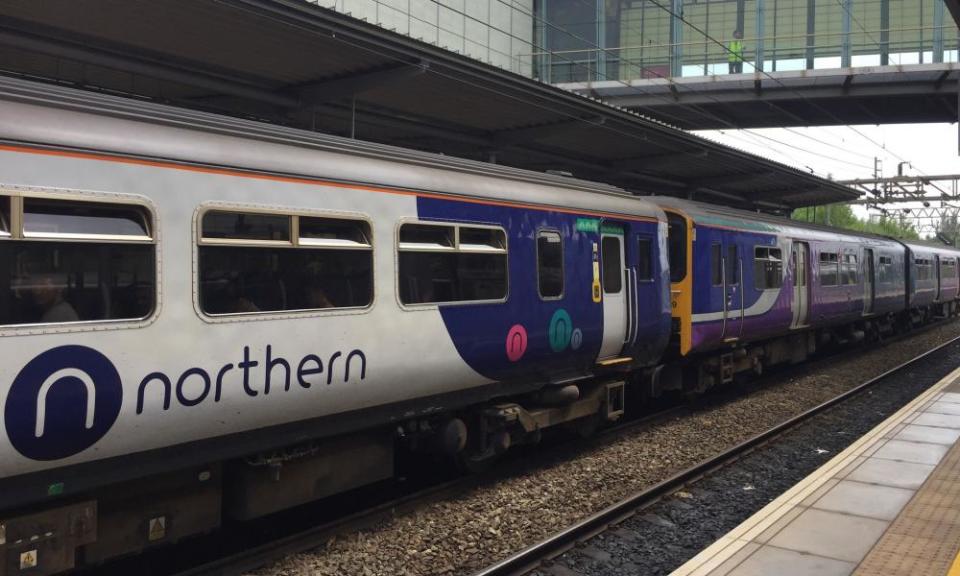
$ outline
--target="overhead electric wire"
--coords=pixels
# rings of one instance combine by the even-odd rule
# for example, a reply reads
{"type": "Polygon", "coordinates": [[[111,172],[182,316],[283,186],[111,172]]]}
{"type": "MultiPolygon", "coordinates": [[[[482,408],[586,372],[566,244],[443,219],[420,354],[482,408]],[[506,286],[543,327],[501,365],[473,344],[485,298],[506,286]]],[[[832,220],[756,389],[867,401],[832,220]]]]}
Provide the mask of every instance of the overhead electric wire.
{"type": "Polygon", "coordinates": [[[867,155],[843,147],[825,140],[821,140],[794,128],[790,127],[782,127],[781,129],[799,136],[829,147],[853,156],[857,156],[869,160],[874,160],[876,156],[867,155]]]}
{"type": "MultiPolygon", "coordinates": [[[[747,62],[753,67],[755,72],[762,74],[782,87],[797,95],[811,106],[824,113],[829,117],[836,121],[838,126],[844,126],[876,146],[886,154],[889,154],[905,162],[908,162],[897,154],[888,150],[885,146],[881,145],[861,132],[851,125],[844,125],[842,121],[831,112],[810,99],[794,88],[789,87],[780,80],[753,63],[747,62]]],[[[661,3],[657,0],[647,0],[662,10],[681,21],[713,43],[718,44],[727,54],[734,54],[723,42],[718,40],[694,24],[685,19],[682,14],[678,14],[661,3]]]]}
{"type": "MultiPolygon", "coordinates": [[[[855,166],[861,168],[872,169],[872,166],[847,161],[835,158],[826,154],[806,149],[787,142],[780,141],[758,132],[750,132],[743,134],[758,138],[768,140],[775,143],[776,145],[785,146],[800,152],[821,158],[838,165],[849,166],[855,166]]],[[[733,135],[725,134],[729,137],[733,135]]]]}
{"type": "MultiPolygon", "coordinates": [[[[843,0],[836,0],[838,4],[844,10],[863,32],[878,48],[882,50],[882,46],[880,42],[875,39],[856,16],[843,2],[843,0]]],[[[863,138],[871,142],[899,160],[903,162],[909,162],[895,152],[889,150],[885,145],[881,145],[861,132],[856,127],[848,125],[848,127],[863,138]]],[[[927,175],[921,169],[914,167],[922,175],[927,175]]],[[[898,65],[901,59],[898,54],[898,65]]]]}
{"type": "MultiPolygon", "coordinates": [[[[551,28],[558,31],[608,54],[613,51],[591,41],[587,38],[577,35],[562,27],[536,15],[518,8],[514,8],[519,12],[532,18],[535,22],[539,21],[551,28]]],[[[835,159],[793,144],[787,143],[766,135],[758,135],[759,137],[779,143],[783,145],[812,155],[819,156],[835,161],[835,159]]],[[[728,121],[695,105],[688,106],[702,115],[726,125],[732,129],[738,128],[728,121]]],[[[627,58],[616,56],[622,62],[626,62],[629,66],[642,72],[649,71],[666,80],[671,81],[670,77],[664,76],[655,70],[644,67],[627,58]]],[[[647,95],[647,93],[625,81],[615,77],[614,81],[639,94],[647,95]]],[[[665,96],[653,95],[671,104],[676,101],[665,96]]],[[[587,70],[606,77],[606,74],[601,72],[586,65],[587,70]]],[[[546,53],[554,54],[544,47],[531,43],[535,47],[546,53]]],[[[711,100],[718,104],[723,104],[720,100],[708,95],[711,100]]],[[[741,131],[753,134],[758,134],[750,129],[740,129],[741,131]]],[[[513,7],[503,0],[496,0],[507,7],[513,7]]],[[[678,91],[681,86],[671,82],[678,91]]],[[[580,0],[586,6],[592,6],[584,1],[580,0]]],[[[462,12],[452,9],[453,12],[462,14],[462,12]]],[[[430,0],[439,5],[438,0],[430,0]]]]}

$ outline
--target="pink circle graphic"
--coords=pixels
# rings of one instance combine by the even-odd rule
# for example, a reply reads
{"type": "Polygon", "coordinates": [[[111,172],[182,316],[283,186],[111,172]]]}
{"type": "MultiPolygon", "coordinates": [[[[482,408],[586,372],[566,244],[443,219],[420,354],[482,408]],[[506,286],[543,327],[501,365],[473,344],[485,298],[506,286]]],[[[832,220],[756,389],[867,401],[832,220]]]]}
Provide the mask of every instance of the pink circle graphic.
{"type": "Polygon", "coordinates": [[[512,362],[516,362],[522,358],[526,351],[528,342],[527,330],[521,324],[516,324],[510,328],[507,335],[506,342],[506,352],[508,359],[512,362]]]}

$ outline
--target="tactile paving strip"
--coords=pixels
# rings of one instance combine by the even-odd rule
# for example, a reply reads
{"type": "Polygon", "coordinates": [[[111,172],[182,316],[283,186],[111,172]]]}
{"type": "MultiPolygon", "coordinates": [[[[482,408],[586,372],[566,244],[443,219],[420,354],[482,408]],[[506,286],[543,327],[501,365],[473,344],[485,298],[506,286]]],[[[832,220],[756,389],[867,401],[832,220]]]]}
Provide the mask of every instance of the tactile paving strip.
{"type": "Polygon", "coordinates": [[[854,576],[943,576],[947,574],[960,548],[960,443],[956,443],[934,470],[921,488],[902,511],[855,571],[854,576]]]}

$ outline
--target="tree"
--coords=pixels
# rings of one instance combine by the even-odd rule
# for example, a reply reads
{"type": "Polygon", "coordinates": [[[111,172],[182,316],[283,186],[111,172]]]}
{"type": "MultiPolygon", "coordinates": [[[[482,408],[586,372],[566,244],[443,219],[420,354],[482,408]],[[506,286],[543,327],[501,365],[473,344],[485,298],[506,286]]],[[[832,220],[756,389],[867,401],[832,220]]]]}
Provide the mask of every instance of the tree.
{"type": "Polygon", "coordinates": [[[919,235],[912,222],[902,219],[897,219],[882,215],[878,221],[859,219],[853,212],[851,206],[844,204],[831,204],[829,205],[800,208],[793,211],[791,217],[795,220],[818,223],[844,229],[906,239],[919,239],[919,235]]]}
{"type": "Polygon", "coordinates": [[[948,243],[953,246],[957,246],[957,242],[960,237],[960,218],[958,218],[958,210],[954,209],[951,213],[947,213],[942,215],[937,226],[937,230],[936,237],[941,240],[948,243]]]}

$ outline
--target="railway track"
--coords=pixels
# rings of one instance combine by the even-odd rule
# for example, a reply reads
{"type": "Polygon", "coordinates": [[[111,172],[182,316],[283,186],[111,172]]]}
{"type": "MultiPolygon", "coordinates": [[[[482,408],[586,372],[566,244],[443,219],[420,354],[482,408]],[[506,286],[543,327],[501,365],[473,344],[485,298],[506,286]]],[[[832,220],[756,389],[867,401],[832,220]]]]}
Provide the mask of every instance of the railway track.
{"type": "MultiPolygon", "coordinates": [[[[320,546],[336,536],[370,527],[381,521],[435,501],[454,496],[502,477],[536,465],[516,459],[488,472],[462,477],[425,488],[334,521],[308,529],[178,573],[174,576],[234,576],[257,568],[284,557],[320,546]]],[[[652,426],[661,421],[678,416],[688,409],[685,405],[666,408],[655,413],[604,429],[596,437],[583,439],[579,442],[561,444],[554,447],[557,451],[569,451],[581,449],[586,445],[595,443],[607,437],[652,426]]],[[[555,453],[545,453],[542,458],[556,457],[555,453]]]]}
{"type": "MultiPolygon", "coordinates": [[[[321,546],[337,536],[372,527],[380,522],[437,501],[456,496],[495,480],[537,466],[536,462],[516,458],[489,472],[442,482],[315,527],[310,528],[177,572],[176,576],[223,576],[243,574],[286,557],[321,546]]],[[[852,396],[959,339],[957,338],[936,347],[853,389],[696,466],[676,475],[592,516],[560,533],[476,574],[476,576],[492,576],[504,574],[526,574],[544,562],[565,552],[584,539],[601,532],[610,525],[617,523],[715,469],[729,463],[760,444],[835,404],[852,396]]],[[[595,437],[577,442],[559,444],[537,458],[541,463],[549,458],[579,450],[606,439],[654,425],[665,420],[680,417],[690,408],[685,405],[678,405],[605,429],[595,437]]],[[[836,355],[828,355],[810,361],[802,365],[766,375],[757,381],[780,378],[792,370],[812,371],[837,360],[836,355]]],[[[919,330],[886,341],[888,346],[900,339],[919,334],[919,330]]],[[[941,324],[936,323],[925,327],[923,332],[941,324]]],[[[738,392],[730,392],[723,396],[738,396],[738,392]]]]}
{"type": "Polygon", "coordinates": [[[831,399],[757,435],[733,447],[604,509],[538,543],[531,546],[497,563],[477,572],[472,576],[521,576],[529,574],[582,543],[615,527],[648,509],[662,499],[691,485],[718,470],[735,463],[747,455],[823,412],[919,365],[936,353],[960,342],[960,337],[955,337],[831,399]]]}

